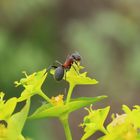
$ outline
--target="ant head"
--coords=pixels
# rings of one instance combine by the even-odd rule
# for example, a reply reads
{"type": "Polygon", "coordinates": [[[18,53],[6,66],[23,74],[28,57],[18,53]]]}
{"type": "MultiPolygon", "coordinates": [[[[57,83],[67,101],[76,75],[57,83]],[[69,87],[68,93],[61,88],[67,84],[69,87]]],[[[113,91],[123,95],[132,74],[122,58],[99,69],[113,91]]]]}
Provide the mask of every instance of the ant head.
{"type": "Polygon", "coordinates": [[[71,55],[73,58],[74,59],[77,61],[80,61],[81,59],[81,57],[79,53],[77,52],[76,52],[71,55]]]}

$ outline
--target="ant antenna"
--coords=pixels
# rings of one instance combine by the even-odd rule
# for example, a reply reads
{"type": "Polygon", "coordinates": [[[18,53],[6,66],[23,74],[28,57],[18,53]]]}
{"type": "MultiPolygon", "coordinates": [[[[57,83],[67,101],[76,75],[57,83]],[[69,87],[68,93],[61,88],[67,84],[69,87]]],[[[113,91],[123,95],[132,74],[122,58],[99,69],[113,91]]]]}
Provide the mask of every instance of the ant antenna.
{"type": "Polygon", "coordinates": [[[72,66],[77,74],[80,75],[79,73],[73,65],[72,66]]]}
{"type": "Polygon", "coordinates": [[[62,63],[57,60],[55,62],[60,65],[64,65],[62,63]]]}
{"type": "Polygon", "coordinates": [[[57,66],[51,65],[47,68],[47,70],[45,71],[49,72],[52,68],[55,69],[57,68],[57,66]]]}

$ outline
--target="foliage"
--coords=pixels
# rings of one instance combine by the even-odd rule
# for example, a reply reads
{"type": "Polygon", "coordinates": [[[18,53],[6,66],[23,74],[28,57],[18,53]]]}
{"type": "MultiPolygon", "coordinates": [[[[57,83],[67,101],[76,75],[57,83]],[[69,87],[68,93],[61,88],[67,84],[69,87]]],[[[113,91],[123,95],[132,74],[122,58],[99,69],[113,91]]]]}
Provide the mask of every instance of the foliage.
{"type": "MultiPolygon", "coordinates": [[[[64,128],[67,140],[72,140],[71,131],[70,133],[69,123],[68,121],[70,113],[94,103],[95,103],[107,97],[106,96],[90,97],[82,97],[74,99],[71,99],[71,97],[73,90],[76,85],[91,85],[96,84],[99,82],[94,79],[92,79],[88,77],[86,72],[82,73],[80,73],[80,69],[84,67],[74,64],[74,66],[76,70],[72,67],[70,69],[66,74],[66,79],[64,78],[68,83],[69,81],[69,88],[67,96],[65,100],[63,99],[64,95],[59,95],[55,97],[50,98],[43,92],[41,88],[48,74],[45,69],[41,71],[28,75],[24,71],[25,77],[26,78],[22,78],[19,82],[15,81],[16,86],[22,85],[24,88],[19,98],[14,97],[10,99],[6,102],[3,100],[4,94],[2,91],[0,94],[0,125],[0,138],[3,140],[11,140],[11,138],[15,140],[22,140],[26,139],[22,136],[22,130],[25,123],[27,119],[28,114],[30,106],[30,101],[31,97],[37,94],[38,95],[44,98],[44,99],[47,103],[42,105],[41,107],[38,107],[34,113],[28,117],[28,119],[35,119],[51,117],[57,117],[61,122],[64,128]],[[15,108],[18,102],[20,103],[21,102],[25,101],[26,99],[26,104],[20,112],[13,114],[15,108]],[[6,125],[3,123],[5,121],[6,125]]],[[[51,70],[51,73],[54,74],[54,70],[51,70]]]]}
{"type": "MultiPolygon", "coordinates": [[[[96,110],[92,109],[93,104],[107,97],[106,96],[90,97],[81,97],[73,99],[71,97],[74,87],[78,85],[93,85],[98,83],[98,81],[87,76],[87,72],[81,73],[80,70],[84,68],[78,64],[73,64],[74,67],[71,67],[66,73],[63,79],[69,83],[69,89],[65,100],[63,94],[59,94],[58,96],[49,98],[42,90],[42,86],[48,74],[46,69],[34,73],[28,76],[24,71],[25,77],[26,78],[22,78],[19,82],[17,81],[15,82],[16,86],[22,85],[24,88],[19,98],[13,97],[5,101],[4,98],[5,93],[0,92],[0,140],[29,140],[29,138],[25,138],[22,134],[23,128],[27,120],[44,118],[53,117],[58,118],[63,125],[66,137],[67,140],[72,140],[71,131],[69,125],[69,117],[71,113],[79,109],[90,105],[90,108],[84,108],[88,111],[88,115],[85,116],[82,124],[80,124],[84,129],[84,134],[80,140],[85,140],[92,136],[95,132],[100,131],[105,134],[101,138],[100,136],[99,140],[140,140],[140,131],[139,133],[140,125],[140,106],[136,105],[131,111],[126,105],[121,106],[125,114],[120,115],[116,114],[116,118],[113,114],[113,121],[107,125],[107,127],[103,126],[110,109],[110,106],[100,109],[96,110]],[[29,116],[30,104],[31,96],[38,95],[42,97],[46,102],[46,103],[36,109],[34,113],[29,116]],[[18,103],[23,102],[26,101],[25,105],[19,112],[15,113],[15,109],[18,103]]],[[[53,68],[50,72],[53,75],[55,71],[53,68]]]]}

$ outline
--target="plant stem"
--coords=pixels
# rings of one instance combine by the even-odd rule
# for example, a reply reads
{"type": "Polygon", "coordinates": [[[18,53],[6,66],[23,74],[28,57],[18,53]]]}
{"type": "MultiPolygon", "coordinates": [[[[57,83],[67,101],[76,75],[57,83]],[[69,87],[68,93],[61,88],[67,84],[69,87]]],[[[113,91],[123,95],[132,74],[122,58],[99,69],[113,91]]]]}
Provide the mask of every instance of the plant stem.
{"type": "Polygon", "coordinates": [[[75,86],[75,85],[70,83],[70,87],[69,88],[67,97],[66,102],[67,103],[70,101],[73,90],[75,86]]]}
{"type": "Polygon", "coordinates": [[[38,94],[39,95],[44,98],[47,102],[51,103],[50,98],[46,96],[46,95],[41,89],[38,94]]]}
{"type": "Polygon", "coordinates": [[[70,129],[68,119],[68,115],[64,115],[60,117],[60,120],[63,126],[65,132],[66,138],[66,140],[72,140],[71,132],[70,129]]]}
{"type": "Polygon", "coordinates": [[[103,128],[99,130],[105,134],[108,134],[107,130],[104,128],[103,128]]]}

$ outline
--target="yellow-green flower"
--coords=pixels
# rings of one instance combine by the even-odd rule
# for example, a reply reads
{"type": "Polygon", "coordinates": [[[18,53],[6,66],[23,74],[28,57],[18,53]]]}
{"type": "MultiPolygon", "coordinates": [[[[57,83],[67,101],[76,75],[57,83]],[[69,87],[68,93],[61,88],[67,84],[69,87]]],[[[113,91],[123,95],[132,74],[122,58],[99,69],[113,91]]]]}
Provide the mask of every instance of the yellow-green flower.
{"type": "Polygon", "coordinates": [[[140,106],[134,106],[134,109],[131,110],[125,105],[124,104],[122,108],[125,113],[120,115],[117,114],[116,117],[114,117],[112,122],[107,126],[108,134],[107,134],[100,139],[101,140],[139,140],[140,138],[140,131],[139,133],[140,125],[140,119],[139,121],[140,115],[140,106]]]}
{"type": "MultiPolygon", "coordinates": [[[[6,102],[3,100],[4,94],[2,91],[0,94],[0,140],[23,140],[25,139],[21,139],[21,133],[24,125],[27,118],[28,113],[30,105],[30,100],[27,100],[26,104],[20,112],[13,114],[15,108],[17,103],[17,98],[14,97],[10,99],[6,102]]],[[[24,138],[23,135],[22,138],[24,138]]]]}
{"type": "Polygon", "coordinates": [[[89,114],[88,115],[84,117],[84,122],[79,126],[85,127],[84,130],[85,134],[83,136],[81,140],[85,140],[95,133],[96,131],[100,131],[106,134],[107,132],[103,125],[104,125],[104,123],[110,109],[110,107],[109,106],[105,108],[101,109],[95,110],[92,109],[92,105],[89,110],[87,107],[86,110],[87,110],[89,114]]]}
{"type": "Polygon", "coordinates": [[[74,65],[69,69],[71,70],[67,71],[66,76],[66,82],[67,80],[70,84],[77,85],[91,85],[89,84],[93,85],[91,84],[97,84],[98,82],[98,81],[87,76],[87,72],[80,73],[80,70],[84,68],[85,67],[79,66],[75,65],[77,64],[72,64],[74,65]]]}
{"type": "Polygon", "coordinates": [[[52,105],[58,106],[59,105],[64,105],[64,103],[63,99],[64,95],[59,95],[55,97],[50,98],[52,99],[51,100],[52,105]]]}
{"type": "Polygon", "coordinates": [[[114,120],[109,124],[107,128],[109,132],[112,128],[113,128],[119,125],[123,125],[121,124],[125,123],[127,116],[127,114],[124,114],[120,115],[116,114],[116,117],[112,119],[114,120]]]}
{"type": "Polygon", "coordinates": [[[22,85],[25,89],[22,93],[20,99],[19,97],[18,101],[22,101],[26,99],[27,99],[33,95],[41,92],[41,87],[43,83],[46,78],[47,75],[46,70],[45,68],[44,70],[37,72],[34,73],[30,75],[27,75],[26,72],[24,72],[25,76],[25,78],[22,78],[20,81],[20,82],[15,81],[16,86],[22,85]]]}

